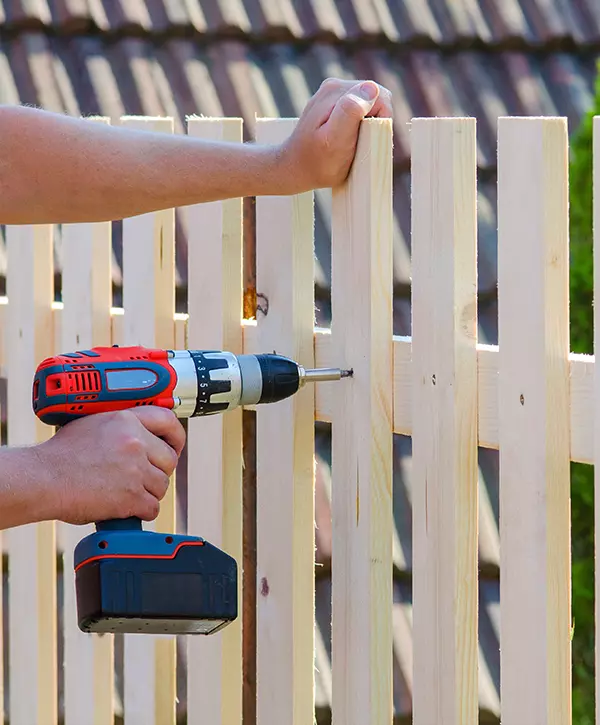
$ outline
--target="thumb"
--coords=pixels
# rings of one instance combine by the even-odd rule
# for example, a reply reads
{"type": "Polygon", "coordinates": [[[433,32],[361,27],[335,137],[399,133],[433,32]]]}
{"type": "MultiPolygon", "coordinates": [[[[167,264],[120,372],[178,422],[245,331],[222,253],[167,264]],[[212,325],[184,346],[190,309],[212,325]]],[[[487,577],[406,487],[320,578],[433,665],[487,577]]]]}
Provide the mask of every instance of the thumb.
{"type": "Polygon", "coordinates": [[[377,84],[368,81],[352,87],[338,100],[330,116],[327,126],[327,131],[333,134],[350,135],[354,136],[358,132],[358,128],[361,121],[372,109],[380,92],[377,84]]]}

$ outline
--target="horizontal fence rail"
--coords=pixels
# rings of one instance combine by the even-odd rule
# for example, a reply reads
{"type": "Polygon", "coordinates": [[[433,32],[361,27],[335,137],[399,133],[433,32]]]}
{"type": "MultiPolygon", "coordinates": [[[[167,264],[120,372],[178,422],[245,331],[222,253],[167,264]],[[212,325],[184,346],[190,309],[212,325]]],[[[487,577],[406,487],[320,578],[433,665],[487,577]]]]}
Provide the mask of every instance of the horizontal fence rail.
{"type": "MultiPolygon", "coordinates": [[[[314,327],[314,194],[256,199],[256,285],[269,304],[252,319],[243,319],[243,219],[241,198],[187,207],[188,310],[175,314],[175,209],[123,220],[123,307],[111,306],[111,224],[76,224],[63,227],[62,302],[54,301],[52,226],[7,227],[7,296],[0,299],[0,376],[7,380],[7,444],[30,445],[47,439],[52,431],[34,420],[29,395],[35,367],[44,357],[71,349],[110,344],[223,349],[238,353],[279,352],[308,366],[353,368],[354,376],[340,383],[320,383],[277,405],[256,407],[257,506],[256,617],[256,720],[259,725],[304,725],[314,717],[318,670],[329,667],[328,696],[334,725],[391,725],[394,705],[392,434],[412,436],[413,591],[411,699],[414,725],[476,725],[482,694],[478,632],[478,446],[500,450],[501,690],[496,714],[507,725],[562,725],[571,721],[569,461],[594,464],[600,446],[595,419],[597,393],[595,356],[570,354],[568,320],[568,139],[565,118],[502,118],[498,127],[498,346],[477,342],[477,184],[475,119],[412,119],[412,337],[393,336],[392,122],[387,118],[363,121],[354,166],[346,184],[332,191],[332,329],[314,327]],[[315,635],[315,420],[331,423],[332,583],[330,644],[315,635]]],[[[5,720],[16,725],[114,725],[173,725],[177,722],[241,725],[243,706],[243,596],[250,574],[243,570],[243,449],[242,410],[188,422],[186,521],[177,510],[175,479],[152,528],[202,535],[234,556],[240,566],[240,614],[236,622],[210,638],[84,636],[76,627],[72,548],[91,529],[47,522],[2,533],[2,548],[8,559],[8,691],[4,694],[5,720]]],[[[242,143],[242,119],[190,118],[186,131],[194,137],[242,143]]],[[[257,119],[257,141],[276,144],[292,134],[296,119],[257,119]]],[[[173,133],[172,118],[123,118],[128,127],[173,133]]]]}

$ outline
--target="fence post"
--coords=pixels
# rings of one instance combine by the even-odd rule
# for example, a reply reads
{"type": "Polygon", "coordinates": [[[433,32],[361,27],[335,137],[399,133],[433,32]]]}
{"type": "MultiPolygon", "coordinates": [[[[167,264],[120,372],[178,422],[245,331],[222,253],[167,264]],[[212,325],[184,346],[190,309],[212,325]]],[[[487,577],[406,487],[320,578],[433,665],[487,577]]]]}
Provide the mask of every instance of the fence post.
{"type": "MultiPolygon", "coordinates": [[[[308,386],[295,396],[279,403],[257,408],[257,722],[261,725],[303,725],[314,720],[314,390],[308,386]]],[[[289,356],[308,367],[313,365],[314,309],[313,193],[309,192],[293,197],[260,197],[256,204],[257,241],[256,246],[257,290],[262,296],[258,301],[267,314],[258,313],[258,345],[261,352],[275,352],[289,356]]],[[[281,142],[291,134],[296,121],[290,119],[257,119],[257,142],[267,144],[281,142]]]]}
{"type": "MultiPolygon", "coordinates": [[[[242,410],[238,409],[221,415],[192,419],[188,422],[188,533],[201,536],[233,556],[238,563],[238,619],[214,637],[188,638],[187,715],[189,724],[241,725],[242,713],[242,456],[242,410]]],[[[238,354],[242,354],[242,199],[194,205],[188,209],[188,346],[192,349],[224,350],[238,354]]],[[[242,120],[235,118],[223,119],[193,118],[188,121],[188,135],[214,141],[242,142],[242,120]]]]}
{"type": "Polygon", "coordinates": [[[334,725],[388,725],[392,720],[392,389],[392,125],[390,119],[370,119],[362,122],[355,159],[348,182],[332,192],[332,346],[336,365],[354,369],[354,377],[335,384],[331,394],[333,402],[332,429],[332,688],[334,725]]]}
{"type": "MultiPolygon", "coordinates": [[[[12,725],[55,725],[57,717],[56,539],[54,521],[13,528],[7,533],[9,559],[10,709],[9,720],[12,725]]],[[[10,300],[5,348],[7,364],[7,410],[8,446],[30,445],[50,439],[53,429],[37,420],[32,410],[31,395],[33,376],[38,364],[53,353],[52,301],[53,287],[52,226],[7,226],[7,293],[10,300]]]]}
{"type": "Polygon", "coordinates": [[[413,708],[415,725],[475,725],[478,721],[478,567],[477,352],[476,119],[418,119],[411,121],[412,174],[412,391],[413,597],[414,675],[413,708]]]}
{"type": "MultiPolygon", "coordinates": [[[[123,278],[124,344],[166,348],[174,348],[175,279],[174,272],[174,209],[169,209],[123,219],[123,278]]],[[[126,725],[174,725],[176,717],[176,636],[138,635],[125,635],[124,640],[124,718],[126,725]]],[[[168,493],[162,501],[160,515],[152,525],[144,525],[149,529],[159,531],[174,531],[176,519],[175,476],[173,475],[168,493]]],[[[122,119],[123,126],[131,129],[156,131],[169,133],[173,131],[172,118],[127,117],[122,119]]]]}
{"type": "Polygon", "coordinates": [[[499,441],[500,460],[501,610],[501,704],[503,725],[566,725],[571,722],[570,599],[570,499],[568,249],[568,148],[566,119],[554,118],[503,118],[499,119],[498,152],[499,441]]]}

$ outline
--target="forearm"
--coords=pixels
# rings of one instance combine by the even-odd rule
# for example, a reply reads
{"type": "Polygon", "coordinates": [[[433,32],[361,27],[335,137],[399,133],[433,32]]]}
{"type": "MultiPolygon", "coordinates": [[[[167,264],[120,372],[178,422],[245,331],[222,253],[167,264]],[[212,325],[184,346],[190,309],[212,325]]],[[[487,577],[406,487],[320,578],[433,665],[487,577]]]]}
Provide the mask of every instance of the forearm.
{"type": "Polygon", "coordinates": [[[24,107],[0,107],[0,223],[9,224],[97,221],[119,219],[156,210],[233,197],[292,193],[285,185],[293,183],[281,168],[279,148],[244,144],[210,142],[184,135],[143,132],[101,124],[24,107]]]}
{"type": "Polygon", "coordinates": [[[24,448],[15,448],[1,447],[0,452],[0,529],[5,529],[55,518],[60,507],[58,499],[58,491],[53,488],[51,479],[52,473],[42,463],[38,457],[36,447],[24,448]]]}

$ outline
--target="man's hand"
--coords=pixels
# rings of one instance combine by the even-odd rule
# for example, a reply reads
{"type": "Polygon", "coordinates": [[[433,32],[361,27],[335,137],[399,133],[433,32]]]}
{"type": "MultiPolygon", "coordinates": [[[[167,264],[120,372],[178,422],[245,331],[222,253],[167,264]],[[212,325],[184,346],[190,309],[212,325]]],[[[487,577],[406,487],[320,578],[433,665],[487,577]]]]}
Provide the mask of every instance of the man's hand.
{"type": "Polygon", "coordinates": [[[139,409],[92,415],[72,422],[62,428],[50,439],[34,449],[44,472],[43,479],[47,481],[46,495],[53,498],[55,508],[49,517],[73,524],[83,524],[97,521],[134,516],[150,522],[158,516],[161,501],[167,492],[170,476],[174,471],[185,442],[185,431],[172,411],[157,407],[144,407],[139,409]]]}
{"type": "Polygon", "coordinates": [[[92,222],[121,219],[153,211],[236,197],[292,194],[312,189],[335,186],[344,181],[352,164],[361,120],[367,116],[390,117],[392,112],[390,91],[370,81],[361,82],[327,79],[308,103],[291,138],[281,146],[208,141],[185,135],[133,131],[123,127],[113,127],[26,107],[0,106],[0,224],[30,224],[92,222]]]}
{"type": "Polygon", "coordinates": [[[351,81],[331,78],[324,81],[317,93],[311,98],[298,122],[295,131],[281,149],[282,166],[288,178],[297,188],[292,189],[296,193],[317,188],[334,187],[344,182],[350,170],[354,158],[361,120],[366,117],[390,118],[392,114],[391,94],[389,90],[371,81],[351,81]]]}

